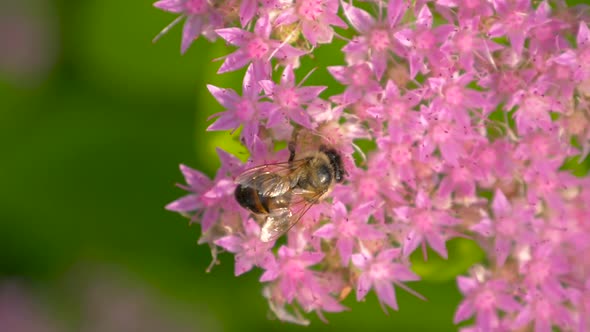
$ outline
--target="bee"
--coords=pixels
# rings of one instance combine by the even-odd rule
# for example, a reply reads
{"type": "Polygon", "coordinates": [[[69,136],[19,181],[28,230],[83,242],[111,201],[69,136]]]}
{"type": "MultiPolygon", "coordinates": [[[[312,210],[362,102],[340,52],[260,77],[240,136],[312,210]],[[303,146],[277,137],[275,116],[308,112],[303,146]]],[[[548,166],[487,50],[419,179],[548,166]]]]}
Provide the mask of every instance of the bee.
{"type": "Polygon", "coordinates": [[[260,235],[261,242],[271,242],[284,234],[295,225],[310,208],[327,197],[332,190],[335,183],[341,183],[344,179],[345,171],[340,153],[334,149],[321,145],[318,150],[308,154],[303,158],[295,159],[295,143],[289,143],[290,158],[287,162],[260,165],[247,170],[236,178],[235,200],[244,208],[264,219],[260,235]]]}

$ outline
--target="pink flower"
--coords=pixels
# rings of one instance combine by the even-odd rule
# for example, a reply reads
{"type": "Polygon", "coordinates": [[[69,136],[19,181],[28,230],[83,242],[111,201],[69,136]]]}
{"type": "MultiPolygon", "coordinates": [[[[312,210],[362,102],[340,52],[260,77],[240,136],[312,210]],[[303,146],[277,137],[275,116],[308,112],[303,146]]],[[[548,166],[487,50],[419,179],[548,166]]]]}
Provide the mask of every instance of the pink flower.
{"type": "Polygon", "coordinates": [[[298,287],[308,285],[314,282],[314,275],[312,271],[307,268],[321,262],[324,257],[324,253],[314,252],[306,252],[308,251],[298,252],[291,248],[284,246],[280,246],[278,253],[278,259],[276,263],[268,265],[260,280],[264,282],[272,281],[278,279],[285,298],[290,302],[294,297],[298,287]]]}
{"type": "Polygon", "coordinates": [[[274,23],[278,26],[290,25],[299,22],[301,25],[301,32],[310,44],[314,46],[319,43],[331,43],[334,33],[332,26],[343,28],[347,27],[346,23],[337,15],[338,7],[338,0],[290,0],[290,5],[286,8],[282,9],[280,13],[276,18],[274,23]]]}
{"type": "Polygon", "coordinates": [[[476,185],[482,175],[474,158],[460,158],[457,166],[448,165],[444,169],[448,175],[439,182],[438,195],[442,198],[447,198],[454,194],[454,198],[456,201],[463,200],[466,202],[473,202],[477,200],[476,194],[476,185]]]}
{"type": "Polygon", "coordinates": [[[202,34],[210,40],[215,40],[216,34],[212,31],[222,26],[222,16],[205,0],[161,0],[154,3],[154,7],[170,12],[181,15],[161,32],[154,40],[157,40],[162,35],[166,33],[183,18],[187,18],[183,28],[181,48],[181,53],[184,54],[195,39],[196,39],[202,34]]]}
{"type": "Polygon", "coordinates": [[[533,210],[519,206],[513,208],[501,190],[496,190],[492,204],[493,220],[489,217],[484,218],[477,224],[470,228],[484,237],[490,237],[494,238],[494,248],[493,252],[498,266],[503,266],[507,258],[513,251],[516,245],[521,244],[532,244],[534,237],[532,229],[533,225],[533,210]]]}
{"type": "MultiPolygon", "coordinates": [[[[425,259],[428,247],[447,259],[446,241],[459,236],[476,241],[486,255],[482,264],[472,268],[471,276],[458,276],[458,285],[464,297],[455,314],[456,324],[474,317],[475,323],[459,330],[477,332],[522,329],[587,331],[590,304],[586,300],[590,275],[590,183],[585,165],[590,148],[590,36],[588,12],[581,7],[569,8],[563,1],[497,0],[393,0],[362,5],[358,0],[234,0],[212,3],[170,0],[157,2],[157,6],[188,18],[184,28],[193,32],[183,42],[183,48],[200,34],[213,38],[212,31],[238,49],[224,58],[219,74],[247,67],[241,93],[208,85],[209,91],[224,108],[208,130],[241,130],[240,142],[247,148],[248,160],[245,166],[226,153],[220,153],[222,167],[213,180],[182,165],[188,195],[168,205],[168,209],[199,219],[204,233],[198,242],[210,245],[214,258],[220,248],[234,255],[236,276],[259,267],[271,311],[281,320],[308,325],[301,312],[336,312],[347,310],[341,303],[353,289],[360,301],[373,289],[383,307],[398,308],[394,284],[414,294],[403,282],[419,279],[410,269],[409,256],[420,246],[425,259]],[[285,177],[290,183],[284,202],[295,204],[294,196],[302,196],[307,211],[286,234],[287,244],[273,250],[274,243],[261,243],[259,233],[265,215],[254,216],[237,204],[233,196],[235,178],[245,167],[279,163],[285,167],[275,178],[285,177]],[[315,187],[310,185],[315,173],[294,176],[296,164],[324,158],[319,146],[325,146],[339,153],[346,176],[343,182],[315,187]],[[296,80],[300,64],[331,73],[296,80]],[[341,52],[326,56],[318,45],[331,42],[341,38],[341,52]],[[333,27],[346,28],[344,17],[353,29],[339,36],[333,27]],[[289,165],[290,152],[291,142],[296,145],[295,162],[289,165]],[[321,202],[309,197],[321,189],[321,202]]],[[[269,215],[280,204],[268,204],[269,215]]],[[[334,168],[333,162],[316,171],[334,168]]]]}
{"type": "Polygon", "coordinates": [[[563,53],[556,56],[553,60],[554,61],[559,64],[569,66],[574,70],[574,79],[578,82],[587,80],[590,76],[590,67],[589,63],[590,59],[590,30],[586,22],[580,22],[576,39],[577,49],[566,49],[563,53]]]}
{"type": "Polygon", "coordinates": [[[538,129],[545,131],[551,131],[556,129],[551,119],[550,112],[560,112],[562,107],[559,101],[546,94],[549,84],[546,82],[537,81],[536,85],[529,86],[525,89],[515,93],[506,105],[506,109],[511,109],[516,106],[519,106],[514,116],[519,134],[526,134],[534,131],[538,129]]]}
{"type": "Polygon", "coordinates": [[[394,284],[420,298],[423,298],[403,284],[403,282],[419,280],[419,277],[415,274],[404,264],[393,262],[400,259],[400,249],[388,249],[380,252],[374,257],[369,253],[364,252],[352,255],[352,263],[362,271],[357,282],[356,296],[358,300],[362,300],[371,288],[374,288],[383,310],[387,312],[385,304],[395,310],[399,310],[395,294],[394,284]]]}
{"type": "Polygon", "coordinates": [[[387,164],[389,170],[392,171],[399,180],[407,184],[413,188],[415,188],[416,184],[415,162],[418,158],[418,152],[415,146],[415,142],[412,137],[400,130],[399,131],[397,126],[392,126],[390,129],[390,135],[377,139],[377,146],[379,147],[379,151],[376,157],[374,158],[383,160],[383,162],[387,164]]]}
{"type": "Polygon", "coordinates": [[[564,328],[569,328],[574,326],[574,320],[569,310],[559,302],[553,300],[544,296],[544,294],[536,291],[533,291],[525,297],[527,304],[522,310],[520,310],[513,323],[513,328],[518,329],[526,326],[532,322],[534,326],[534,331],[544,332],[548,332],[552,331],[552,326],[560,326],[564,328]]]}
{"type": "Polygon", "coordinates": [[[266,270],[259,280],[265,282],[275,281],[277,286],[278,296],[288,303],[291,303],[294,299],[308,312],[314,310],[321,316],[321,311],[336,312],[346,309],[335,300],[331,294],[330,284],[324,282],[322,274],[317,273],[307,268],[317,264],[323,260],[324,254],[317,252],[300,251],[284,246],[279,248],[277,262],[264,267],[266,270]]]}
{"type": "Polygon", "coordinates": [[[477,167],[479,172],[479,185],[483,187],[491,187],[496,180],[502,180],[510,178],[513,176],[512,172],[515,167],[515,163],[513,159],[513,146],[507,139],[499,139],[491,143],[482,140],[475,143],[472,150],[474,155],[472,159],[476,163],[475,167],[477,167]]]}
{"type": "Polygon", "coordinates": [[[245,170],[246,169],[258,166],[261,164],[270,164],[283,162],[289,158],[289,153],[288,149],[284,149],[279,151],[274,151],[274,144],[270,138],[263,138],[259,136],[256,136],[252,145],[250,148],[250,156],[246,164],[245,170]]]}
{"type": "Polygon", "coordinates": [[[381,79],[387,66],[390,50],[394,49],[399,55],[403,52],[400,43],[392,37],[393,28],[404,14],[406,8],[402,1],[391,1],[388,9],[389,13],[387,22],[381,18],[377,21],[366,11],[350,5],[346,2],[342,2],[344,13],[352,25],[361,35],[355,38],[345,46],[342,50],[347,56],[347,62],[351,64],[357,64],[366,61],[371,63],[377,79],[381,79]]]}
{"type": "Polygon", "coordinates": [[[419,120],[419,113],[412,110],[422,99],[421,92],[417,90],[412,90],[406,91],[403,95],[399,87],[389,79],[385,85],[385,89],[380,94],[380,101],[367,109],[366,112],[373,117],[387,121],[390,132],[399,132],[398,136],[403,133],[413,138],[417,138],[421,137],[422,131],[419,120]]]}
{"type": "MultiPolygon", "coordinates": [[[[458,63],[466,72],[474,72],[476,61],[478,58],[488,63],[493,63],[492,53],[502,48],[501,46],[487,39],[481,38],[480,24],[481,19],[479,16],[471,17],[472,16],[465,17],[459,16],[459,24],[455,31],[448,40],[443,43],[441,50],[449,55],[455,53],[459,58],[458,63]]],[[[464,1],[467,2],[475,2],[473,1],[464,1]]]]}
{"type": "Polygon", "coordinates": [[[504,280],[500,279],[493,279],[485,281],[477,279],[477,276],[471,278],[459,276],[457,282],[460,292],[466,297],[459,305],[455,313],[454,322],[458,323],[476,315],[475,324],[482,331],[491,331],[497,329],[500,324],[498,313],[499,310],[509,313],[519,310],[520,306],[511,293],[510,284],[504,280]]]}
{"type": "Polygon", "coordinates": [[[260,228],[256,222],[252,219],[247,219],[243,224],[244,231],[237,234],[224,236],[214,241],[215,244],[234,254],[235,254],[235,275],[238,276],[251,270],[255,265],[263,267],[273,262],[274,258],[270,250],[274,244],[260,241],[260,228]]]}
{"type": "Polygon", "coordinates": [[[406,258],[422,243],[425,258],[426,260],[426,243],[443,258],[447,259],[447,252],[445,242],[454,234],[449,231],[450,227],[458,223],[459,221],[450,216],[443,210],[439,210],[433,207],[427,194],[420,190],[416,195],[414,203],[415,207],[405,206],[399,207],[394,209],[394,213],[399,220],[405,224],[400,226],[404,235],[403,248],[403,253],[406,258]]]}
{"type": "Polygon", "coordinates": [[[373,71],[368,63],[357,64],[359,65],[345,66],[333,66],[327,68],[330,73],[340,83],[347,86],[345,92],[341,95],[332,97],[336,99],[335,101],[345,106],[361,99],[363,94],[380,91],[381,89],[373,71]]]}
{"type": "Polygon", "coordinates": [[[213,96],[226,110],[223,112],[212,115],[211,117],[217,117],[217,120],[206,129],[210,131],[223,130],[235,130],[242,125],[241,137],[249,147],[253,144],[254,140],[258,134],[259,124],[255,116],[261,113],[259,104],[261,87],[256,83],[254,75],[254,66],[250,65],[244,78],[243,85],[243,96],[239,96],[233,89],[224,89],[209,85],[207,87],[213,96]]]}
{"type": "MultiPolygon", "coordinates": [[[[470,19],[476,17],[488,17],[494,15],[493,10],[490,1],[484,0],[436,0],[437,5],[447,7],[453,8],[457,8],[458,12],[457,16],[461,19],[465,18],[470,19]]],[[[442,13],[448,13],[444,10],[441,10],[442,13]]],[[[450,20],[449,18],[446,19],[450,20]]]]}
{"type": "Polygon", "coordinates": [[[220,37],[230,44],[239,47],[239,49],[226,57],[224,62],[217,72],[222,73],[238,70],[251,62],[253,66],[253,73],[255,81],[270,78],[271,71],[270,62],[271,58],[276,58],[286,63],[290,63],[300,56],[306,53],[278,40],[270,39],[272,28],[270,20],[267,16],[260,18],[256,24],[253,33],[237,28],[229,28],[219,29],[215,31],[220,37]]]}
{"type": "Polygon", "coordinates": [[[225,210],[234,211],[240,210],[233,197],[233,193],[235,188],[232,177],[237,175],[241,170],[241,161],[220,149],[216,149],[222,164],[214,180],[209,180],[205,175],[182,164],[180,167],[188,186],[178,185],[191,193],[167,205],[166,209],[182,213],[197,212],[192,218],[193,221],[199,219],[202,227],[202,231],[205,232],[217,221],[221,212],[225,210]]]}
{"type": "MultiPolygon", "coordinates": [[[[516,92],[524,88],[525,88],[532,76],[536,74],[536,72],[532,70],[513,70],[509,68],[504,69],[499,69],[486,74],[477,83],[484,88],[488,89],[488,99],[490,103],[495,104],[504,103],[515,95],[516,92]]],[[[507,109],[508,112],[511,109],[507,109]]]]}
{"type": "Polygon", "coordinates": [[[549,245],[540,245],[533,251],[531,259],[521,266],[521,273],[524,277],[523,283],[531,290],[533,289],[542,291],[544,297],[550,299],[557,301],[564,300],[566,293],[562,285],[561,279],[567,275],[570,269],[567,259],[549,245]]]}
{"type": "Polygon", "coordinates": [[[530,50],[533,54],[538,53],[546,53],[550,54],[565,48],[569,46],[567,41],[562,33],[562,30],[569,28],[569,24],[555,17],[552,17],[551,8],[547,1],[543,1],[538,6],[534,14],[534,21],[532,29],[530,31],[530,50]]]}
{"type": "Polygon", "coordinates": [[[336,238],[336,247],[340,255],[341,261],[343,266],[347,266],[355,248],[358,242],[356,241],[380,239],[386,236],[377,230],[371,225],[367,224],[368,217],[374,209],[373,202],[369,202],[358,206],[352,211],[348,213],[344,204],[337,202],[332,209],[333,213],[331,220],[332,222],[325,225],[315,231],[314,236],[326,239],[332,239],[336,238]]]}
{"type": "Polygon", "coordinates": [[[580,311],[580,316],[579,321],[577,326],[575,326],[576,330],[581,332],[590,328],[590,278],[585,283],[584,288],[577,290],[573,292],[572,301],[580,311]]]}
{"type": "Polygon", "coordinates": [[[313,102],[326,87],[324,86],[308,86],[302,87],[299,85],[295,86],[295,77],[292,66],[287,66],[282,74],[280,84],[276,84],[269,80],[261,80],[259,83],[266,94],[273,102],[265,104],[264,111],[268,117],[267,127],[275,127],[278,123],[292,120],[302,126],[311,129],[312,125],[309,116],[303,108],[313,102]]]}
{"type": "Polygon", "coordinates": [[[442,77],[436,77],[428,79],[428,83],[430,90],[435,96],[431,103],[431,111],[436,110],[439,118],[446,118],[454,120],[456,123],[464,127],[469,126],[471,121],[468,110],[472,110],[477,108],[482,109],[486,114],[489,107],[484,94],[473,89],[465,87],[474,80],[473,75],[469,74],[460,75],[455,73],[448,78],[442,77]]]}
{"type": "Polygon", "coordinates": [[[495,38],[502,36],[506,36],[509,40],[512,48],[519,57],[522,53],[524,46],[525,39],[529,31],[533,25],[533,18],[530,14],[531,8],[530,0],[517,0],[513,1],[507,0],[496,0],[492,2],[495,10],[499,18],[490,29],[489,33],[490,37],[495,38]]]}
{"type": "Polygon", "coordinates": [[[443,25],[436,27],[432,27],[432,13],[427,6],[423,6],[419,11],[416,22],[416,29],[405,28],[395,33],[394,36],[405,48],[404,57],[406,57],[409,64],[410,74],[411,80],[419,73],[427,74],[429,70],[424,60],[426,58],[432,66],[436,67],[442,64],[446,58],[440,47],[444,40],[451,34],[454,29],[452,25],[443,25]]]}
{"type": "Polygon", "coordinates": [[[527,195],[528,201],[532,204],[537,204],[541,198],[553,209],[558,211],[562,211],[564,202],[561,192],[569,188],[574,187],[577,181],[572,175],[567,173],[558,171],[559,165],[556,160],[553,162],[533,162],[524,173],[524,178],[530,186],[527,189],[527,195]]]}
{"type": "Polygon", "coordinates": [[[444,108],[439,110],[428,110],[422,106],[422,113],[429,118],[422,118],[421,122],[426,131],[422,141],[419,146],[419,152],[421,160],[426,161],[431,157],[437,147],[444,161],[453,166],[458,166],[459,157],[466,154],[464,144],[468,141],[476,137],[470,130],[470,128],[457,123],[448,118],[450,116],[448,111],[444,108]]]}
{"type": "Polygon", "coordinates": [[[345,186],[336,186],[332,195],[335,201],[338,201],[348,205],[358,205],[357,202],[370,202],[375,208],[373,211],[373,217],[381,224],[385,223],[385,212],[387,208],[404,201],[399,191],[401,184],[397,182],[393,174],[388,174],[388,165],[389,161],[372,159],[366,170],[355,168],[349,174],[349,183],[345,186]]]}

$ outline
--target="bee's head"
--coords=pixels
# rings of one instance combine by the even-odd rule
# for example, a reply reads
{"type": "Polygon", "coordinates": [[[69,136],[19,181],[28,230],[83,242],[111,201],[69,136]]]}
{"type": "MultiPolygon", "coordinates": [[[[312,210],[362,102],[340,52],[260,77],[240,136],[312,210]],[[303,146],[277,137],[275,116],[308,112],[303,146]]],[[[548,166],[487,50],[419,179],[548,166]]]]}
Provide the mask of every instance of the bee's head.
{"type": "Polygon", "coordinates": [[[346,172],[344,168],[341,156],[339,152],[332,148],[329,148],[324,145],[320,146],[320,151],[322,152],[329,158],[331,167],[334,171],[334,178],[337,183],[341,183],[344,179],[346,172]]]}

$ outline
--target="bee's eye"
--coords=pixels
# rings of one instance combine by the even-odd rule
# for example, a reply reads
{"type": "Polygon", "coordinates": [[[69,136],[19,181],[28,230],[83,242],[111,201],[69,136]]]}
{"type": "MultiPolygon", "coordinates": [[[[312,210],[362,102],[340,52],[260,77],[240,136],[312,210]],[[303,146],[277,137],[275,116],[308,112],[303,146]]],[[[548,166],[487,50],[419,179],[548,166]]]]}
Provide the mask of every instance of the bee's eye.
{"type": "Polygon", "coordinates": [[[343,176],[342,172],[338,171],[336,171],[335,176],[335,181],[339,183],[343,181],[343,176]]]}
{"type": "Polygon", "coordinates": [[[322,165],[322,166],[318,168],[318,179],[321,185],[322,184],[326,184],[330,183],[332,179],[332,174],[331,176],[330,170],[327,165],[322,165]]]}

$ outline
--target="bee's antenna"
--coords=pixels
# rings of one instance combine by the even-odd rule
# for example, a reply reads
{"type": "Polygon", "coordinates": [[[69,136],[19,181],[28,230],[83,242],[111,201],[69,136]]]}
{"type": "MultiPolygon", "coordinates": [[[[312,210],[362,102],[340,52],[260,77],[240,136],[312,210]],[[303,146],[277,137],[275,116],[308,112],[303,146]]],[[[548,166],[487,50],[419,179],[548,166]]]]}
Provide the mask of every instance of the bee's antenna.
{"type": "Polygon", "coordinates": [[[327,142],[331,142],[329,138],[326,136],[322,134],[318,131],[314,131],[314,134],[321,138],[325,141],[327,142]]]}

